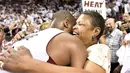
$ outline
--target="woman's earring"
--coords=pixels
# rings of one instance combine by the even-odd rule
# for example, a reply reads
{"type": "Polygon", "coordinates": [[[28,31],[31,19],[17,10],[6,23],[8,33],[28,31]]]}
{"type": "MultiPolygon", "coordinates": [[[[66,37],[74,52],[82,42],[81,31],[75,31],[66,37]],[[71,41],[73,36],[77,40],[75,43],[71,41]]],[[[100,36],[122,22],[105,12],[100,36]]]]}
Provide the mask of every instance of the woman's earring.
{"type": "Polygon", "coordinates": [[[96,36],[93,35],[92,37],[92,41],[94,41],[95,38],[96,40],[96,36]]]}

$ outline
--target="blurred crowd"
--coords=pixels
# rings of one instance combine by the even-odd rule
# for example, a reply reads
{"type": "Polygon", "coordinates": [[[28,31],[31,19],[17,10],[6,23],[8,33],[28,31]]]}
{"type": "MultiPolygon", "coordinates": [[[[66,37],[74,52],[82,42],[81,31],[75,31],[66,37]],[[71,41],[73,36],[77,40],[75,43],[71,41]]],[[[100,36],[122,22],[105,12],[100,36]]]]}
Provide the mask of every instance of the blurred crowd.
{"type": "MultiPolygon", "coordinates": [[[[31,30],[34,29],[36,30],[34,31],[39,30],[41,30],[47,27],[47,26],[51,21],[54,13],[59,10],[65,10],[69,11],[76,17],[80,14],[81,10],[81,2],[77,0],[77,1],[74,2],[76,3],[70,2],[73,4],[69,4],[69,2],[65,1],[60,1],[56,0],[52,1],[46,0],[38,2],[32,0],[29,2],[13,3],[10,1],[5,2],[4,0],[5,3],[1,3],[0,6],[0,23],[2,27],[6,27],[15,26],[15,28],[11,28],[11,31],[7,33],[6,32],[7,36],[12,36],[11,37],[12,39],[13,37],[17,32],[21,30],[22,31],[28,30],[32,32],[35,32],[31,30]],[[32,26],[30,27],[27,26],[32,26]],[[18,29],[15,29],[16,28],[18,29]]],[[[8,37],[7,40],[12,40],[8,37]]],[[[7,30],[8,29],[4,30],[7,31],[7,30]]]]}
{"type": "Polygon", "coordinates": [[[129,13],[130,11],[130,6],[129,8],[130,4],[130,0],[106,0],[106,4],[107,12],[106,10],[107,14],[107,17],[111,17],[111,16],[117,19],[117,20],[121,20],[122,18],[122,14],[125,13],[129,13]]]}

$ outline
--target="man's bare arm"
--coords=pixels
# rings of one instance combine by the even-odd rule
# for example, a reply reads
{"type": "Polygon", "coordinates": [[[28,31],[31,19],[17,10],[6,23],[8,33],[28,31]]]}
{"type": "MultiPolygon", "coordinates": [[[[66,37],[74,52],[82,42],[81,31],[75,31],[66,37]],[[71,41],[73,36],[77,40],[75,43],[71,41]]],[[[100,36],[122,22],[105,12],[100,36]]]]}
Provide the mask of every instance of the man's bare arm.
{"type": "Polygon", "coordinates": [[[4,62],[3,69],[9,71],[14,72],[29,73],[91,73],[87,71],[82,69],[70,67],[60,66],[47,63],[45,63],[45,62],[34,59],[26,52],[28,50],[24,47],[20,47],[18,51],[17,52],[12,48],[8,49],[10,50],[6,52],[4,56],[0,56],[0,61],[3,61],[4,62]]]}
{"type": "Polygon", "coordinates": [[[86,70],[72,67],[68,67],[55,65],[43,62],[37,60],[31,59],[30,61],[29,59],[28,68],[26,67],[25,73],[91,73],[86,70]]]}

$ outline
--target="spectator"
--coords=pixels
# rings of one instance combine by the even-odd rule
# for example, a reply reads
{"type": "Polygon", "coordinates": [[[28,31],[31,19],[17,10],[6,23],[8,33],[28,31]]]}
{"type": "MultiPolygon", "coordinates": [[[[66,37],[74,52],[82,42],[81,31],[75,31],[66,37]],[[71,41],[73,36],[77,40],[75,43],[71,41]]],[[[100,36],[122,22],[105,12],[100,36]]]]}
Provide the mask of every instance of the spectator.
{"type": "Polygon", "coordinates": [[[108,32],[106,38],[106,44],[110,47],[111,51],[111,73],[115,72],[116,67],[119,65],[117,59],[118,61],[118,57],[116,55],[116,51],[120,48],[123,37],[122,31],[120,31],[120,30],[116,28],[116,26],[115,22],[116,22],[114,18],[108,18],[106,21],[106,27],[108,28],[108,32]]]}

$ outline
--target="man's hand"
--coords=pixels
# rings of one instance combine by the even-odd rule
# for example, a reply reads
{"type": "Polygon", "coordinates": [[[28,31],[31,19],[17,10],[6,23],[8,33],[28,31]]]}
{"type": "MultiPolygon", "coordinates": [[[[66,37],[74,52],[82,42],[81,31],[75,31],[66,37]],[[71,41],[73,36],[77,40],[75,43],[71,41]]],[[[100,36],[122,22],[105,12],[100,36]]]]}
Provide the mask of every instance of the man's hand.
{"type": "Polygon", "coordinates": [[[10,49],[8,50],[5,52],[4,52],[3,56],[0,56],[0,61],[2,61],[4,63],[2,68],[5,70],[13,72],[23,72],[26,70],[23,70],[27,68],[27,66],[26,66],[29,61],[29,59],[32,59],[32,57],[29,50],[26,48],[22,46],[18,47],[18,50],[17,51],[12,48],[8,48],[10,49]]]}
{"type": "Polygon", "coordinates": [[[20,31],[14,36],[13,40],[14,42],[18,41],[22,39],[27,35],[26,31],[20,31]]]}
{"type": "Polygon", "coordinates": [[[17,26],[16,24],[12,24],[8,26],[9,28],[9,30],[12,30],[18,27],[17,26]]]}

